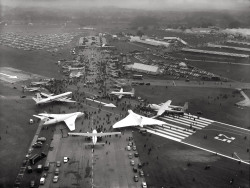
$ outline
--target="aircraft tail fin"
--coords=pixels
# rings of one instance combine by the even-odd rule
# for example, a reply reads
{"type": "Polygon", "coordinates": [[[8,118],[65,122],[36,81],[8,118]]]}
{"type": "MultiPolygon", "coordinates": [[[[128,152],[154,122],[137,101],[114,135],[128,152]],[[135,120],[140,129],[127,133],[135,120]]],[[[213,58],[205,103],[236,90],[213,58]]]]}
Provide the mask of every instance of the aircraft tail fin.
{"type": "Polygon", "coordinates": [[[131,92],[132,94],[132,95],[133,97],[135,93],[135,89],[133,87],[131,92]]]}
{"type": "Polygon", "coordinates": [[[183,108],[184,113],[187,109],[188,111],[188,102],[185,102],[184,106],[183,107],[183,108]]]}
{"type": "Polygon", "coordinates": [[[42,98],[39,92],[38,94],[37,92],[36,97],[31,98],[37,103],[42,100],[42,98]]]}

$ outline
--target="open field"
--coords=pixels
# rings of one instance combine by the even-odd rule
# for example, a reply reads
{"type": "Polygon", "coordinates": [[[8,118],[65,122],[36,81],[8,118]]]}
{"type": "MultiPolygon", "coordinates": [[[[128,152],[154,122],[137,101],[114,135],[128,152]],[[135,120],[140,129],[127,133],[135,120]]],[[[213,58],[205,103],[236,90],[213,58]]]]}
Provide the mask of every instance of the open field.
{"type": "Polygon", "coordinates": [[[153,103],[158,104],[164,102],[168,100],[172,100],[172,105],[182,105],[188,101],[189,103],[189,107],[188,111],[192,114],[196,114],[198,110],[203,112],[202,118],[204,117],[218,121],[235,125],[240,127],[249,128],[250,120],[249,114],[250,110],[249,108],[240,109],[234,106],[235,103],[242,100],[241,94],[233,94],[233,89],[205,88],[179,87],[168,87],[168,88],[157,86],[135,86],[136,96],[141,96],[142,98],[146,98],[149,103],[153,103]]]}
{"type": "Polygon", "coordinates": [[[33,103],[29,97],[25,98],[19,98],[22,94],[20,91],[7,87],[1,84],[1,88],[0,93],[1,96],[0,101],[1,105],[0,116],[0,127],[1,131],[0,136],[1,137],[0,144],[0,158],[5,160],[0,160],[0,165],[3,170],[0,171],[0,187],[12,187],[16,177],[17,173],[17,169],[20,168],[22,161],[25,157],[28,150],[29,145],[38,126],[29,124],[29,118],[31,118],[34,113],[35,108],[33,103]]]}
{"type": "Polygon", "coordinates": [[[250,82],[250,78],[249,74],[250,70],[250,66],[237,65],[233,64],[227,64],[213,63],[209,63],[201,61],[197,62],[189,62],[189,64],[199,68],[203,69],[207,71],[212,72],[218,75],[220,75],[224,77],[231,78],[229,79],[245,82],[250,82]]]}

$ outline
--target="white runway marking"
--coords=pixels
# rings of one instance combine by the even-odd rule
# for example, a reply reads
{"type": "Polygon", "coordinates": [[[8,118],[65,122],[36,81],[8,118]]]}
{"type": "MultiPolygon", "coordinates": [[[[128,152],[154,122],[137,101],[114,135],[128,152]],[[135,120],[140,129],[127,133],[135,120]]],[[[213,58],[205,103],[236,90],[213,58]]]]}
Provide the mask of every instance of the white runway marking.
{"type": "Polygon", "coordinates": [[[245,161],[234,158],[220,153],[218,153],[214,151],[210,150],[197,146],[184,142],[181,141],[180,143],[188,145],[202,150],[215,154],[223,157],[231,159],[237,161],[241,161],[242,163],[250,165],[250,163],[245,161]]]}
{"type": "MultiPolygon", "coordinates": [[[[220,126],[224,125],[229,126],[228,128],[224,127],[225,128],[230,130],[233,128],[238,128],[231,133],[233,134],[237,134],[238,132],[242,130],[247,131],[247,135],[250,130],[238,127],[224,123],[218,122],[204,118],[199,117],[199,118],[194,121],[189,118],[197,118],[197,116],[195,116],[186,114],[182,117],[178,118],[171,118],[167,116],[161,117],[159,118],[168,122],[165,123],[167,124],[162,125],[158,125],[153,128],[145,125],[145,129],[147,129],[147,132],[166,138],[172,140],[182,143],[186,145],[194,147],[214,154],[231,159],[237,161],[241,161],[242,163],[250,165],[250,163],[245,160],[242,160],[238,158],[235,158],[204,148],[184,142],[182,140],[190,136],[194,133],[196,132],[191,129],[188,129],[182,126],[190,126],[190,122],[195,122],[195,124],[191,127],[201,130],[209,125],[216,122],[215,126],[220,126]],[[175,125],[171,124],[171,122],[175,123],[175,125]],[[238,131],[236,130],[239,129],[238,131]]],[[[236,138],[232,137],[225,137],[225,138],[221,140],[230,143],[236,138]]],[[[213,129],[206,129],[209,130],[214,130],[218,131],[219,130],[213,129]]]]}
{"type": "Polygon", "coordinates": [[[17,76],[7,75],[9,74],[0,73],[0,74],[8,77],[9,78],[13,78],[17,79],[17,76]]]}

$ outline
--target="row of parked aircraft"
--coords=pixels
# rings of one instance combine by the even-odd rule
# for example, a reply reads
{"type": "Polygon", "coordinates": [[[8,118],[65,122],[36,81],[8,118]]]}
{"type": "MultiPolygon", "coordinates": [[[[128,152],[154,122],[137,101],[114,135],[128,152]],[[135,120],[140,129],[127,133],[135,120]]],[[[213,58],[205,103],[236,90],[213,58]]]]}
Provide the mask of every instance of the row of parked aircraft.
{"type": "MultiPolygon", "coordinates": [[[[156,111],[157,111],[157,115],[151,118],[139,115],[135,113],[131,110],[128,111],[129,115],[123,119],[114,124],[112,128],[119,128],[131,126],[139,126],[143,127],[145,125],[156,125],[156,124],[160,125],[165,124],[164,122],[153,118],[155,118],[162,115],[165,112],[176,112],[174,113],[184,112],[188,107],[187,103],[183,106],[175,106],[171,105],[171,99],[166,102],[161,104],[151,104],[147,106],[156,111]]],[[[81,112],[74,112],[76,113],[60,114],[55,114],[41,113],[37,115],[32,115],[38,118],[42,121],[43,125],[49,125],[54,124],[60,122],[65,122],[65,123],[70,131],[75,131],[75,120],[79,117],[83,116],[85,114],[81,112]]],[[[49,103],[54,101],[59,102],[77,102],[72,100],[68,96],[72,94],[72,92],[68,92],[57,95],[42,93],[43,92],[35,94],[37,96],[32,98],[38,105],[41,104],[49,103]]],[[[92,133],[68,133],[68,135],[75,136],[81,136],[92,137],[92,141],[91,145],[102,145],[105,143],[97,143],[97,137],[100,137],[108,135],[115,135],[122,134],[119,132],[102,133],[98,133],[94,129],[92,133]]],[[[129,96],[133,97],[136,91],[133,89],[129,92],[124,92],[121,87],[120,91],[113,91],[109,94],[116,95],[120,100],[124,96],[129,96]]]]}

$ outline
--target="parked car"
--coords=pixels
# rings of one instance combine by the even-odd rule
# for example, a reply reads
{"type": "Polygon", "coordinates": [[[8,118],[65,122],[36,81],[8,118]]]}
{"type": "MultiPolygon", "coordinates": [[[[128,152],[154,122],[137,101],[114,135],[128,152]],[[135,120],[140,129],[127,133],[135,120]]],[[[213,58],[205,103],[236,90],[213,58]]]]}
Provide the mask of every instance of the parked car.
{"type": "Polygon", "coordinates": [[[63,159],[64,163],[66,163],[68,162],[68,157],[64,157],[64,161],[63,159]]]}
{"type": "Polygon", "coordinates": [[[137,168],[135,167],[133,167],[133,172],[137,173],[137,168]]]}
{"type": "Polygon", "coordinates": [[[137,175],[134,176],[134,181],[137,182],[139,181],[139,179],[137,175]]]}
{"type": "Polygon", "coordinates": [[[134,160],[131,160],[130,163],[133,167],[135,164],[134,160]]]}
{"type": "Polygon", "coordinates": [[[133,149],[135,152],[136,150],[136,146],[134,144],[133,149]]]}
{"type": "Polygon", "coordinates": [[[56,162],[56,167],[60,167],[61,166],[61,162],[59,161],[56,162]]]}
{"type": "Polygon", "coordinates": [[[55,175],[59,175],[59,171],[60,172],[58,167],[57,169],[56,167],[55,171],[55,175]]]}
{"type": "Polygon", "coordinates": [[[147,186],[146,182],[142,182],[141,186],[142,184],[142,188],[147,188],[147,186]]]}
{"type": "Polygon", "coordinates": [[[128,146],[125,148],[129,151],[132,149],[130,148],[132,147],[128,146]]]}
{"type": "Polygon", "coordinates": [[[30,184],[30,188],[34,188],[35,186],[35,181],[33,180],[31,180],[30,184]]]}
{"type": "Polygon", "coordinates": [[[139,157],[139,156],[138,152],[135,152],[134,155],[135,157],[139,157]]]}
{"type": "Polygon", "coordinates": [[[54,183],[58,182],[59,178],[59,176],[54,176],[53,179],[53,183],[54,183]]]}
{"type": "Polygon", "coordinates": [[[140,169],[139,174],[141,177],[144,176],[144,172],[141,170],[140,169]]]}
{"type": "Polygon", "coordinates": [[[132,153],[129,153],[128,155],[130,160],[131,159],[133,158],[132,153]]]}
{"type": "Polygon", "coordinates": [[[45,183],[45,178],[43,177],[41,177],[40,181],[40,185],[44,185],[45,183]]]}

